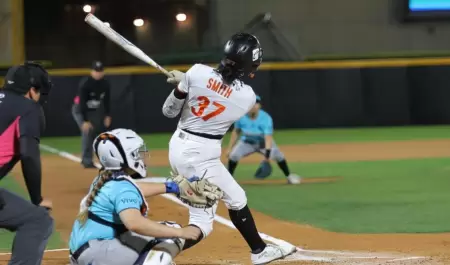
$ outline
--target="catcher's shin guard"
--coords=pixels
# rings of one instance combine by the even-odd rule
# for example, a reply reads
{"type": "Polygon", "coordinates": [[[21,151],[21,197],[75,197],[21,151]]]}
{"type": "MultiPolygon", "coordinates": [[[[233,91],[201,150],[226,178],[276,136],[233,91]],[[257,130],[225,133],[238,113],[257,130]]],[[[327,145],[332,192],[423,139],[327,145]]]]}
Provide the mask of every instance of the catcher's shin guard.
{"type": "MultiPolygon", "coordinates": [[[[173,264],[173,260],[183,249],[185,243],[185,239],[175,238],[155,238],[152,244],[152,248],[146,252],[141,254],[139,259],[133,265],[169,265],[173,264]]],[[[181,226],[175,223],[166,221],[161,223],[169,226],[181,228],[181,226]]]]}
{"type": "Polygon", "coordinates": [[[138,263],[135,263],[135,265],[171,265],[174,259],[181,251],[184,244],[184,239],[155,239],[159,242],[150,250],[143,257],[138,263]]]}

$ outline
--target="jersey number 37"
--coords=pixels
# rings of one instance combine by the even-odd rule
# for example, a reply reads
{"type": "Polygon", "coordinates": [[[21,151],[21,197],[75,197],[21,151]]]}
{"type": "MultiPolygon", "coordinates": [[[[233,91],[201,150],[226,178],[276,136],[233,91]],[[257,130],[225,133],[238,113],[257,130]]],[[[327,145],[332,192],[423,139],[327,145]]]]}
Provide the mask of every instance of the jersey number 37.
{"type": "Polygon", "coordinates": [[[205,96],[201,96],[197,97],[198,102],[198,106],[194,107],[195,106],[191,107],[191,111],[195,116],[200,117],[205,121],[206,121],[222,113],[226,108],[225,106],[215,101],[211,102],[209,98],[205,96]],[[205,109],[212,104],[215,108],[215,109],[209,113],[205,113],[205,109]]]}

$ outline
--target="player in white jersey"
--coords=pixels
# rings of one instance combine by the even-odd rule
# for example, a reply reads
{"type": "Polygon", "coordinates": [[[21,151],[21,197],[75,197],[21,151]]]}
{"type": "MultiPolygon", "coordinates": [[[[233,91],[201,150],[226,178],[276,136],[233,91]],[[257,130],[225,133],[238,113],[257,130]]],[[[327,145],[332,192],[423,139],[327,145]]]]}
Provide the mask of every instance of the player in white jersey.
{"type": "MultiPolygon", "coordinates": [[[[258,39],[252,35],[244,33],[234,34],[226,44],[224,50],[224,57],[217,69],[201,64],[194,65],[185,73],[177,71],[171,71],[174,77],[167,79],[169,83],[177,84],[177,88],[173,90],[164,103],[163,110],[164,115],[170,118],[175,118],[181,111],[181,115],[177,129],[170,140],[169,149],[169,159],[173,170],[177,173],[187,176],[203,176],[223,190],[224,194],[223,200],[229,211],[230,219],[246,241],[251,249],[251,259],[253,264],[265,264],[274,260],[281,259],[297,250],[293,245],[279,246],[265,243],[259,235],[251,213],[247,204],[247,198],[245,192],[230,174],[221,161],[221,143],[223,136],[232,124],[248,112],[255,103],[256,97],[251,87],[245,84],[241,79],[246,76],[251,75],[256,71],[262,60],[262,51],[258,39]]],[[[190,217],[189,224],[200,229],[203,236],[198,240],[186,241],[184,249],[191,247],[209,234],[212,230],[217,205],[208,211],[202,209],[190,208],[190,217]]]]}

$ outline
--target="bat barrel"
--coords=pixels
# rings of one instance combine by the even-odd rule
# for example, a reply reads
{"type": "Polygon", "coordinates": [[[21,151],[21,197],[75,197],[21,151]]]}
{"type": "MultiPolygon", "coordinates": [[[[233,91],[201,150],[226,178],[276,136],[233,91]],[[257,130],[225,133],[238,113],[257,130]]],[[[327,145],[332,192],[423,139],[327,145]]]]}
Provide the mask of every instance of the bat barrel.
{"type": "Polygon", "coordinates": [[[169,77],[173,77],[167,70],[163,68],[152,59],[140,49],[126,39],[121,35],[115,31],[115,30],[108,26],[102,21],[92,14],[87,14],[84,21],[101,33],[106,37],[121,47],[126,51],[135,57],[150,65],[154,67],[169,77]]]}

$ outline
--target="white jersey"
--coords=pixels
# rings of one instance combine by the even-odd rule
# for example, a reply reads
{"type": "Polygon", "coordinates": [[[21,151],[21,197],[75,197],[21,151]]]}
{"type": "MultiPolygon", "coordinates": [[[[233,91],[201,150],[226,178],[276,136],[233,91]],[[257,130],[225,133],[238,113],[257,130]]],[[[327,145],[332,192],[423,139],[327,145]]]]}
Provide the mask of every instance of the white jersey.
{"type": "Polygon", "coordinates": [[[211,67],[200,64],[195,64],[186,72],[184,77],[178,85],[178,89],[187,94],[186,100],[181,112],[181,116],[178,125],[179,129],[185,129],[194,132],[215,135],[224,135],[232,124],[243,116],[252,108],[256,101],[256,95],[251,87],[238,80],[229,85],[223,83],[222,76],[211,67]]]}

